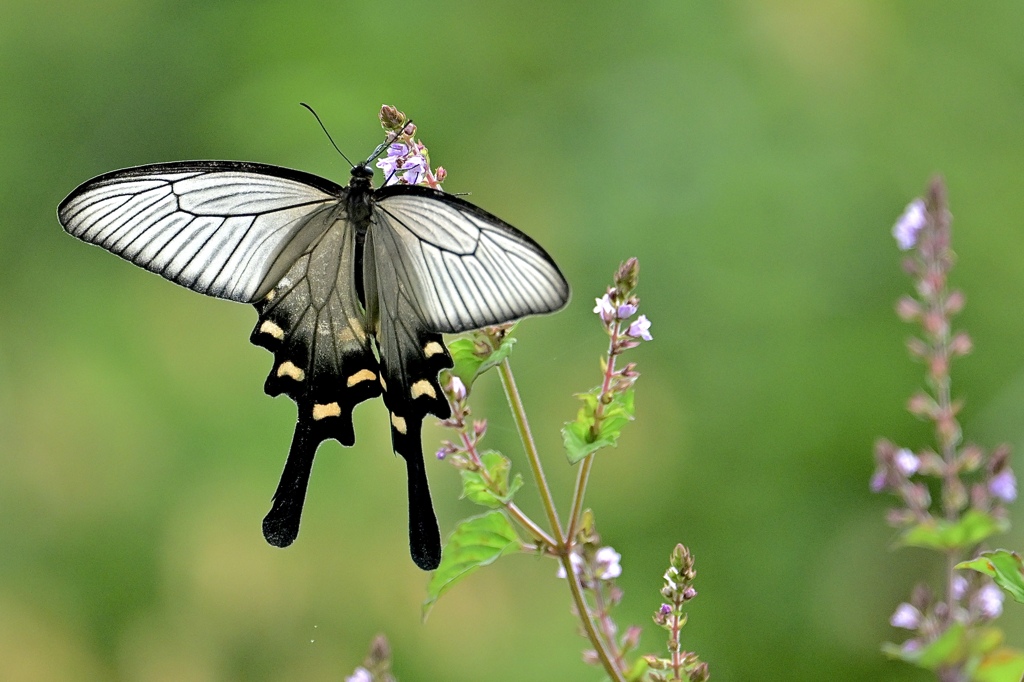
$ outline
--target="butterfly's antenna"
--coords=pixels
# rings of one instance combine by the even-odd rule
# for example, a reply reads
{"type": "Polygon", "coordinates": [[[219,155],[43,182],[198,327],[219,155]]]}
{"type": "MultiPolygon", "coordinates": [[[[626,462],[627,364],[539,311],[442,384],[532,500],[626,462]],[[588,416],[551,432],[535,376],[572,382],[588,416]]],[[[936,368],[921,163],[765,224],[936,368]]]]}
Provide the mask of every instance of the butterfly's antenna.
{"type": "MultiPolygon", "coordinates": [[[[364,163],[364,165],[368,165],[379,157],[384,150],[390,146],[398,137],[399,133],[390,130],[384,141],[378,145],[368,159],[364,163]]],[[[414,122],[410,119],[404,124],[403,129],[414,122]]]]}
{"type": "Polygon", "coordinates": [[[319,116],[311,106],[301,101],[300,105],[310,111],[338,153],[354,168],[355,166],[340,149],[336,144],[324,125],[319,116]]]}

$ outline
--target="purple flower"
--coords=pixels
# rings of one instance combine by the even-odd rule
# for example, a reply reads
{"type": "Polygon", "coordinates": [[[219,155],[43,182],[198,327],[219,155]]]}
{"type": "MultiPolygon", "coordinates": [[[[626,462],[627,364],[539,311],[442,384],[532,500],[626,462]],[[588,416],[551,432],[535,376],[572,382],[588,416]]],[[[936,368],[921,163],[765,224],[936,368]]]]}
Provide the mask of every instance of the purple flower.
{"type": "Polygon", "coordinates": [[[615,551],[612,547],[608,546],[599,549],[596,553],[595,558],[597,563],[598,577],[603,580],[608,580],[616,578],[620,576],[622,572],[620,564],[621,555],[615,551]]]}
{"type": "Polygon", "coordinates": [[[913,630],[917,629],[921,621],[922,615],[920,611],[912,605],[904,602],[899,605],[891,617],[890,622],[891,626],[913,630]]]}
{"type": "Polygon", "coordinates": [[[618,307],[616,313],[618,319],[623,320],[627,319],[636,313],[638,309],[636,305],[628,302],[619,306],[618,307]]]}
{"type": "Polygon", "coordinates": [[[885,489],[887,482],[887,476],[884,468],[878,468],[871,477],[870,484],[870,490],[875,493],[880,492],[885,489]]]}
{"type": "Polygon", "coordinates": [[[386,184],[395,184],[398,180],[398,171],[402,164],[403,159],[409,152],[408,146],[403,143],[396,142],[391,144],[388,148],[387,156],[377,161],[376,166],[382,170],[386,184]]]}
{"type": "Polygon", "coordinates": [[[629,336],[635,338],[640,338],[647,341],[653,340],[649,331],[651,324],[645,315],[640,315],[629,327],[626,333],[629,336]]]}
{"type": "Polygon", "coordinates": [[[672,606],[666,603],[663,603],[660,608],[659,613],[663,616],[668,616],[672,611],[672,606]]]}
{"type": "Polygon", "coordinates": [[[593,312],[599,315],[604,322],[608,323],[615,319],[617,313],[616,309],[611,302],[608,294],[607,293],[601,298],[595,298],[596,305],[593,312]]]}
{"type": "Polygon", "coordinates": [[[1002,612],[1004,596],[1002,590],[995,585],[990,583],[983,586],[975,595],[973,601],[979,612],[985,617],[991,619],[997,618],[1002,612]]]}
{"type": "Polygon", "coordinates": [[[896,452],[894,459],[894,464],[896,469],[905,476],[909,477],[918,471],[920,464],[919,458],[908,449],[902,448],[896,452]]]}
{"type": "Polygon", "coordinates": [[[425,174],[426,166],[426,160],[421,156],[417,154],[409,157],[402,166],[402,181],[408,184],[413,185],[418,184],[425,174]]]}
{"type": "Polygon", "coordinates": [[[906,208],[893,227],[892,234],[901,250],[908,250],[916,244],[918,233],[925,225],[927,221],[925,202],[919,198],[911,202],[906,208]]]}
{"type": "Polygon", "coordinates": [[[988,483],[988,491],[994,496],[1006,502],[1013,502],[1017,496],[1017,488],[1015,476],[1011,469],[1007,467],[990,479],[988,483]]]}

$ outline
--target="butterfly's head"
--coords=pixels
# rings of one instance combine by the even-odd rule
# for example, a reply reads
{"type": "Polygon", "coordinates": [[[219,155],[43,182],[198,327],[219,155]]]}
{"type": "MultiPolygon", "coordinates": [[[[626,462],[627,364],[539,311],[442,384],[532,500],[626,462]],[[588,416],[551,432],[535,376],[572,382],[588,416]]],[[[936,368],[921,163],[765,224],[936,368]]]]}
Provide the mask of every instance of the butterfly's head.
{"type": "Polygon", "coordinates": [[[351,173],[353,180],[360,180],[366,182],[372,179],[374,172],[370,166],[366,164],[354,165],[351,171],[351,173]]]}

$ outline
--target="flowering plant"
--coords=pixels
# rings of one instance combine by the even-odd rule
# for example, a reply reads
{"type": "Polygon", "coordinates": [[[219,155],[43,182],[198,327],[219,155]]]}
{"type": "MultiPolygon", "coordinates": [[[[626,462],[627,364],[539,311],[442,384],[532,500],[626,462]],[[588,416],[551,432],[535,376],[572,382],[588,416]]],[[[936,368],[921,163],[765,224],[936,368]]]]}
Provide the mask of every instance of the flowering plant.
{"type": "Polygon", "coordinates": [[[889,511],[888,522],[901,531],[896,545],[918,547],[935,551],[945,556],[945,586],[937,594],[924,583],[917,585],[910,600],[899,605],[890,619],[891,626],[911,631],[912,636],[900,645],[888,644],[883,649],[891,656],[933,671],[945,682],[976,680],[1019,682],[1024,671],[1024,653],[1002,645],[1002,631],[990,624],[1002,613],[1003,593],[986,575],[1005,585],[1017,581],[1020,595],[1024,595],[1019,556],[1003,551],[984,553],[973,561],[964,561],[978,553],[986,539],[1008,528],[1006,504],[1017,498],[1016,480],[1010,465],[1010,448],[1003,444],[990,452],[964,440],[958,417],[964,403],[952,397],[950,367],[953,360],[970,352],[973,343],[965,332],[953,331],[952,318],[964,307],[964,295],[947,284],[954,259],[951,242],[951,222],[943,183],[938,178],[932,182],[926,199],[914,199],[895,224],[892,232],[900,249],[909,252],[903,267],[915,280],[916,296],[901,297],[896,310],[903,320],[920,324],[923,333],[907,342],[911,355],[926,364],[926,388],[909,398],[908,409],[914,416],[934,423],[935,445],[914,451],[881,438],[875,445],[876,469],[869,484],[873,491],[895,494],[902,505],[889,511]],[[978,572],[966,574],[957,571],[970,568],[978,572]]]}
{"type": "MultiPolygon", "coordinates": [[[[463,497],[487,510],[457,524],[445,543],[441,563],[431,578],[423,608],[424,617],[443,594],[468,575],[510,553],[526,553],[552,558],[558,565],[555,575],[567,582],[575,613],[590,646],[583,651],[583,661],[602,668],[612,681],[695,682],[709,679],[709,668],[693,653],[682,651],[679,634],[686,619],[684,605],[695,597],[693,558],[682,544],[673,550],[661,595],[668,601],[655,610],[654,622],[669,631],[668,657],[635,656],[642,630],[634,625],[621,630],[610,613],[624,595],[614,581],[622,574],[621,555],[602,541],[596,530],[594,513],[585,507],[585,493],[597,451],[617,443],[622,430],[634,417],[634,386],[639,377],[635,362],[620,364],[621,355],[653,339],[650,320],[639,312],[640,301],[635,292],[639,281],[639,262],[632,257],[618,267],[611,285],[595,302],[594,311],[609,341],[601,363],[601,384],[578,395],[582,404],[575,418],[561,429],[567,460],[578,468],[568,519],[563,522],[557,510],[512,371],[509,357],[515,341],[512,324],[486,328],[448,344],[455,367],[441,376],[452,415],[441,424],[453,434],[437,451],[437,458],[451,464],[461,475],[463,497]],[[525,482],[522,474],[512,472],[512,461],[502,453],[481,447],[487,432],[487,419],[474,419],[469,400],[476,380],[491,369],[497,369],[546,515],[543,521],[532,519],[513,500],[525,482]]],[[[380,120],[388,133],[387,156],[376,163],[390,183],[424,184],[436,188],[446,175],[443,167],[432,172],[426,147],[415,138],[416,127],[396,108],[384,106],[380,120]]],[[[392,681],[387,663],[372,655],[349,679],[353,682],[392,681]]],[[[387,650],[377,642],[375,651],[387,650]]]]}

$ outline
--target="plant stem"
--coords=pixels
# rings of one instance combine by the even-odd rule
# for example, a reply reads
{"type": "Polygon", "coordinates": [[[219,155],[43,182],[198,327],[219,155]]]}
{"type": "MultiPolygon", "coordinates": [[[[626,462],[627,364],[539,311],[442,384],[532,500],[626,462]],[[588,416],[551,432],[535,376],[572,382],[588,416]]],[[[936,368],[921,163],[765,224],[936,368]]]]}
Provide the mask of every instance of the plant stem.
{"type": "Polygon", "coordinates": [[[580,465],[578,472],[574,490],[571,515],[567,528],[567,537],[572,538],[576,535],[580,518],[582,511],[585,492],[589,477],[590,471],[593,465],[594,452],[584,458],[580,465]]]}
{"type": "Polygon", "coordinates": [[[507,357],[499,366],[499,371],[503,387],[540,493],[543,505],[553,532],[555,541],[554,545],[560,554],[566,549],[566,542],[558,516],[554,501],[542,467],[537,449],[530,430],[523,404],[513,377],[507,357]]]}
{"type": "Polygon", "coordinates": [[[525,410],[514,379],[507,357],[499,366],[499,372],[505,393],[534,475],[554,536],[554,546],[564,570],[580,620],[604,668],[613,682],[625,682],[621,673],[615,665],[605,643],[595,628],[592,615],[582,592],[582,587],[570,559],[569,547],[559,521],[553,498],[542,467],[537,449],[530,430],[525,410]]]}
{"type": "MultiPolygon", "coordinates": [[[[593,463],[595,453],[591,453],[584,458],[579,469],[574,490],[570,519],[567,528],[567,537],[571,539],[575,536],[583,505],[586,488],[593,463]]],[[[615,362],[617,354],[615,350],[619,336],[621,332],[620,324],[617,320],[612,329],[602,383],[595,414],[593,430],[598,428],[603,417],[604,407],[604,397],[609,391],[616,371],[615,362]]],[[[591,433],[596,439],[598,433],[591,433]]]]}
{"type": "Polygon", "coordinates": [[[513,503],[508,503],[504,505],[509,514],[528,530],[538,541],[549,547],[557,547],[556,541],[517,506],[513,503]]]}
{"type": "Polygon", "coordinates": [[[580,620],[605,670],[613,682],[625,682],[620,670],[616,667],[610,654],[607,645],[595,627],[594,620],[583,594],[578,575],[574,571],[568,552],[558,555],[566,573],[567,579],[580,620]]]}

